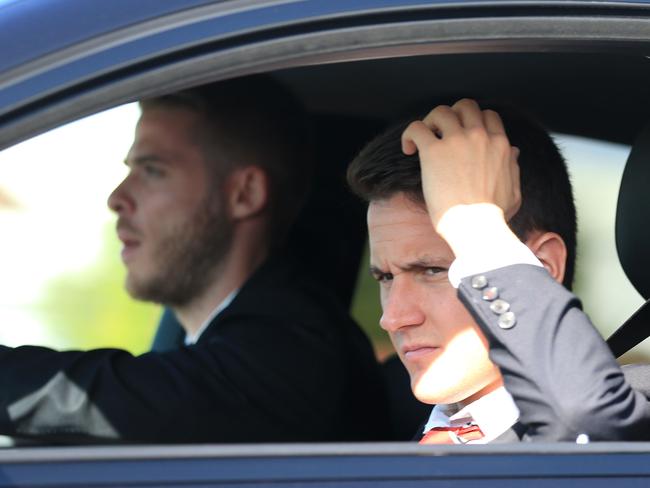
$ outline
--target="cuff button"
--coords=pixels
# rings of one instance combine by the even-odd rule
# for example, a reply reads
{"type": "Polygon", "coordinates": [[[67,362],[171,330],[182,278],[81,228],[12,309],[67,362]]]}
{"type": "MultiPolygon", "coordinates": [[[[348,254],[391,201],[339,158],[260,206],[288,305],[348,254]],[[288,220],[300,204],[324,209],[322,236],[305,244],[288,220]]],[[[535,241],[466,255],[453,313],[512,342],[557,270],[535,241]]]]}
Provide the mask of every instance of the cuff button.
{"type": "Polygon", "coordinates": [[[474,276],[471,280],[471,284],[472,288],[477,289],[479,290],[484,288],[487,286],[488,282],[487,278],[483,275],[476,275],[478,276],[474,276]]]}
{"type": "Polygon", "coordinates": [[[484,289],[482,295],[482,299],[488,301],[492,301],[498,298],[499,294],[499,291],[497,287],[491,287],[484,289]]]}
{"type": "Polygon", "coordinates": [[[509,311],[510,307],[510,304],[504,300],[500,299],[497,299],[490,304],[490,308],[495,314],[500,315],[505,313],[509,311]]]}
{"type": "Polygon", "coordinates": [[[515,326],[516,322],[516,317],[514,313],[509,311],[500,315],[498,319],[498,324],[500,328],[505,329],[510,329],[515,326]]]}

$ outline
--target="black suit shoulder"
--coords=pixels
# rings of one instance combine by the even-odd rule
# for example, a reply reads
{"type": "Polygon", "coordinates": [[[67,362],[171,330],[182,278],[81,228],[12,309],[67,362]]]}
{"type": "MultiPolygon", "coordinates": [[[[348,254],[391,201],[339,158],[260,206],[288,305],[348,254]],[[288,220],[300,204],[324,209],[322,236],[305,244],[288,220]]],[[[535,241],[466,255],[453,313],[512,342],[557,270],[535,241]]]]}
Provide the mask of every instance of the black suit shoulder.
{"type": "Polygon", "coordinates": [[[292,265],[279,260],[267,263],[244,285],[231,305],[211,323],[196,345],[163,352],[153,352],[136,357],[120,350],[100,350],[84,352],[57,352],[42,347],[0,348],[0,430],[8,435],[47,436],[55,438],[98,438],[124,441],[185,442],[304,441],[357,439],[375,435],[368,426],[373,416],[361,417],[362,412],[372,412],[373,401],[359,396],[354,391],[377,395],[382,394],[377,367],[369,344],[361,332],[334,303],[328,308],[330,298],[292,265]],[[360,384],[359,370],[368,375],[366,384],[360,384]]]}
{"type": "MultiPolygon", "coordinates": [[[[268,378],[269,394],[261,403],[274,404],[273,399],[282,399],[285,408],[275,409],[276,423],[283,422],[293,434],[291,440],[375,440],[389,437],[384,383],[370,343],[365,335],[342,307],[335,295],[303,270],[299,264],[284,256],[278,256],[264,264],[239,292],[233,302],[213,323],[199,342],[226,341],[248,352],[255,351],[256,360],[242,357],[248,367],[235,369],[234,374],[250,370],[253,364],[265,364],[263,377],[268,378]]],[[[240,382],[245,385],[255,380],[249,376],[240,382]]],[[[255,388],[255,395],[263,390],[255,388]]]]}

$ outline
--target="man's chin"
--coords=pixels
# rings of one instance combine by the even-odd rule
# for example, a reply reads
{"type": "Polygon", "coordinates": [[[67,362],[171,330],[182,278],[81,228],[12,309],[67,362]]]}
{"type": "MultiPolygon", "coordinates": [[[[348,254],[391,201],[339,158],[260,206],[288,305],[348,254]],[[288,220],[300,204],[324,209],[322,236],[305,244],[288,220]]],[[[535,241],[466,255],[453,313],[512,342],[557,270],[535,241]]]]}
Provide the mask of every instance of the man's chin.
{"type": "Polygon", "coordinates": [[[414,396],[421,402],[428,404],[446,404],[460,402],[468,395],[463,391],[459,391],[457,385],[453,384],[442,384],[434,379],[429,379],[425,377],[421,377],[411,381],[411,386],[414,396]]]}
{"type": "Polygon", "coordinates": [[[426,380],[421,377],[414,378],[416,377],[411,376],[411,388],[414,395],[419,401],[428,404],[434,404],[441,403],[437,400],[439,400],[440,396],[436,390],[436,388],[432,388],[430,384],[427,384],[426,380]]]}
{"type": "Polygon", "coordinates": [[[125,288],[128,294],[134,299],[144,301],[157,301],[152,298],[151,287],[148,281],[140,279],[132,273],[128,273],[125,282],[125,288]]]}

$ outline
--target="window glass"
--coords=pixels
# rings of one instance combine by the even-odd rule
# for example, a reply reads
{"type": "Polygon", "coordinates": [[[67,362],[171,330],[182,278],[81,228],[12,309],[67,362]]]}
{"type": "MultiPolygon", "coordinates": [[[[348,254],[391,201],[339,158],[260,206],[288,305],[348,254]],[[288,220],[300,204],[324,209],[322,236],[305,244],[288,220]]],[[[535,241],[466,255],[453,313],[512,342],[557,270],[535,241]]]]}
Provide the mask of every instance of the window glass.
{"type": "MultiPolygon", "coordinates": [[[[615,247],[614,227],[617,196],[623,169],[630,150],[628,146],[572,136],[557,134],[554,137],[567,161],[573,185],[578,215],[578,251],[577,270],[574,291],[582,300],[584,308],[603,335],[607,337],[644,302],[626,278],[618,260],[615,247]]],[[[353,304],[353,315],[372,338],[377,354],[381,358],[393,352],[385,333],[378,326],[380,311],[377,285],[370,277],[368,271],[368,257],[367,250],[360,271],[358,285],[353,304]]],[[[624,362],[650,360],[650,341],[646,341],[623,357],[624,362]]]]}
{"type": "Polygon", "coordinates": [[[145,351],[149,345],[159,311],[157,307],[133,301],[123,289],[124,270],[119,257],[120,244],[114,233],[115,219],[105,204],[108,195],[126,174],[127,167],[122,163],[130,146],[139,110],[135,103],[113,109],[67,125],[0,152],[0,270],[0,343],[7,345],[36,344],[60,348],[121,347],[136,352],[145,351]]]}
{"type": "MultiPolygon", "coordinates": [[[[120,245],[114,233],[115,218],[106,206],[106,198],[127,172],[122,162],[130,146],[139,110],[135,103],[107,111],[67,125],[0,152],[0,225],[3,231],[0,245],[0,343],[8,345],[37,344],[60,348],[120,347],[137,353],[148,349],[159,312],[159,307],[132,300],[123,289],[124,269],[119,258],[120,245]]],[[[579,219],[578,260],[575,290],[595,323],[606,338],[642,303],[642,298],[629,283],[618,262],[614,241],[614,220],[618,188],[629,146],[557,134],[555,138],[567,159],[573,183],[579,219]]],[[[390,343],[378,324],[380,313],[377,286],[368,273],[367,252],[363,259],[352,313],[372,339],[379,357],[393,353],[390,343]]],[[[623,359],[630,360],[650,358],[650,342],[639,346],[623,359]]]]}

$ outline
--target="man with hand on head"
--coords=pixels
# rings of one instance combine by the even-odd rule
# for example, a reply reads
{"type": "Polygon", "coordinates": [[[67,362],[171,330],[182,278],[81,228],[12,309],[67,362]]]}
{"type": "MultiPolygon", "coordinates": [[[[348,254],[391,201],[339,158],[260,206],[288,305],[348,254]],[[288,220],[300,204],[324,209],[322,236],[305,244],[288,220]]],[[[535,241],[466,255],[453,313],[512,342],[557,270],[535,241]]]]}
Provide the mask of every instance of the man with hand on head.
{"type": "Polygon", "coordinates": [[[410,184],[397,192],[388,182],[390,177],[372,167],[372,159],[381,160],[382,148],[366,149],[349,173],[354,189],[370,200],[369,217],[373,270],[381,284],[383,309],[382,326],[387,329],[411,376],[413,391],[420,400],[437,403],[425,428],[422,443],[477,443],[526,439],[551,441],[628,440],[647,439],[650,415],[647,399],[629,385],[606,344],[581,310],[580,301],[559,283],[569,286],[575,252],[575,213],[565,169],[559,171],[557,151],[548,137],[523,137],[522,120],[506,119],[507,134],[499,115],[465,99],[450,107],[438,106],[421,121],[412,122],[400,135],[405,159],[417,157],[421,174],[409,170],[410,184]],[[557,230],[568,224],[572,229],[571,236],[557,230]]]}
{"type": "MultiPolygon", "coordinates": [[[[647,440],[650,426],[650,410],[646,398],[630,386],[606,344],[581,310],[579,299],[551,279],[552,269],[535,259],[536,250],[526,248],[509,229],[507,221],[527,198],[525,183],[520,195],[519,170],[516,160],[517,149],[512,147],[497,114],[490,111],[481,111],[475,102],[464,100],[452,107],[437,107],[422,121],[412,123],[402,136],[403,148],[406,154],[418,153],[421,163],[423,192],[432,226],[454,252],[456,269],[450,271],[450,280],[457,285],[459,298],[474,318],[489,342],[491,359],[499,367],[507,389],[513,396],[520,410],[520,421],[526,428],[527,437],[539,440],[647,440]]],[[[554,187],[546,189],[555,197],[554,187]]],[[[524,166],[522,161],[521,170],[523,180],[524,166]]]]}
{"type": "MultiPolygon", "coordinates": [[[[456,288],[461,278],[477,271],[500,267],[505,259],[532,264],[560,284],[571,285],[575,256],[575,208],[564,161],[547,133],[535,124],[516,114],[511,114],[508,120],[509,133],[521,150],[521,164],[523,200],[520,209],[510,223],[516,235],[507,226],[492,228],[489,223],[493,214],[502,215],[501,210],[481,201],[474,215],[468,212],[475,207],[457,206],[454,215],[472,217],[463,234],[458,230],[451,247],[436,226],[443,216],[440,202],[470,194],[505,178],[518,179],[517,150],[511,148],[498,115],[494,112],[481,112],[473,101],[463,100],[452,107],[438,107],[421,122],[396,125],[368,144],[350,166],[347,179],[353,190],[368,202],[368,224],[372,273],[379,283],[383,313],[380,324],[389,334],[397,352],[410,374],[412,391],[420,401],[436,405],[426,426],[423,442],[478,443],[519,440],[525,431],[519,423],[519,409],[504,386],[504,378],[496,365],[490,360],[488,343],[479,323],[458,298],[456,288]],[[507,155],[504,169],[485,171],[474,163],[477,157],[490,158],[507,155]],[[419,157],[436,159],[436,168],[444,177],[420,170],[419,157]],[[501,248],[512,236],[519,245],[513,250],[501,248]],[[489,145],[497,133],[499,146],[489,145]]],[[[505,324],[510,316],[507,303],[489,285],[480,289],[489,299],[490,313],[505,324]]],[[[518,185],[499,190],[508,193],[510,215],[514,215],[519,205],[518,185]]]]}
{"type": "Polygon", "coordinates": [[[369,440],[381,438],[383,387],[370,343],[329,290],[282,249],[307,191],[311,170],[304,116],[291,95],[267,78],[250,78],[225,82],[141,101],[142,114],[126,162],[130,172],[107,201],[118,217],[117,234],[123,243],[122,258],[127,268],[126,288],[133,297],[169,306],[184,329],[186,345],[164,352],[154,352],[135,357],[123,350],[105,350],[59,352],[40,347],[0,348],[0,434],[64,441],[193,442],[266,442],[369,440]]]}

